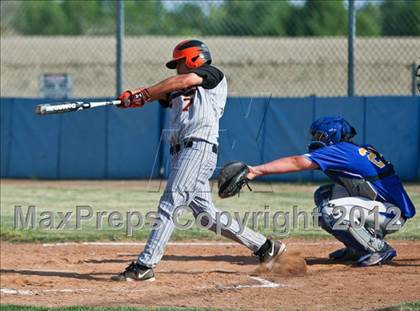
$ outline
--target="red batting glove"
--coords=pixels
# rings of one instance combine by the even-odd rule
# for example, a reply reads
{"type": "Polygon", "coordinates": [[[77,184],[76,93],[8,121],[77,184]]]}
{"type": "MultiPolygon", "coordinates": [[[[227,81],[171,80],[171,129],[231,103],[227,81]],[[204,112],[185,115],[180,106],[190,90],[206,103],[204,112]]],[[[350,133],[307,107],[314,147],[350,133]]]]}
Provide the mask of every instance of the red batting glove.
{"type": "Polygon", "coordinates": [[[126,108],[130,107],[131,100],[132,94],[133,93],[129,90],[127,90],[123,92],[118,98],[121,102],[121,104],[117,106],[121,108],[126,108]]]}
{"type": "Polygon", "coordinates": [[[133,108],[140,107],[144,106],[145,103],[150,100],[150,95],[147,89],[145,88],[140,88],[142,89],[138,89],[133,92],[129,90],[127,90],[121,94],[118,98],[121,102],[121,104],[117,107],[126,108],[133,108]]]}

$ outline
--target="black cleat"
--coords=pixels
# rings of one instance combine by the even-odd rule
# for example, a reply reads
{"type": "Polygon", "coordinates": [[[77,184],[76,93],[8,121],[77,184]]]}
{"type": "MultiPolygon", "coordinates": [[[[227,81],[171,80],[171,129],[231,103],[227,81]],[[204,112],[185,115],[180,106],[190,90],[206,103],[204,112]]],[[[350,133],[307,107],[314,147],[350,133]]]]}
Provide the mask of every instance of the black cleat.
{"type": "Polygon", "coordinates": [[[268,269],[271,270],[273,267],[273,265],[277,258],[281,256],[286,250],[286,245],[283,243],[279,241],[274,241],[271,239],[267,239],[267,241],[261,246],[259,250],[254,253],[255,255],[259,257],[259,259],[260,263],[264,263],[266,264],[268,269]]]}
{"type": "Polygon", "coordinates": [[[125,271],[115,276],[111,276],[111,280],[116,281],[153,281],[155,280],[154,273],[152,269],[141,265],[136,262],[132,262],[125,270],[125,271]]]}

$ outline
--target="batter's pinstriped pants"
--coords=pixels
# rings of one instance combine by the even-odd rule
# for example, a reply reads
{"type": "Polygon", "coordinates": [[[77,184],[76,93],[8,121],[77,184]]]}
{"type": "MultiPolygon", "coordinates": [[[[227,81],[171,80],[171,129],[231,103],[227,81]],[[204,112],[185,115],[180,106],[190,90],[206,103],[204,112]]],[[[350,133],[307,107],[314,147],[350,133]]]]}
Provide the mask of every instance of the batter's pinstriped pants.
{"type": "MultiPolygon", "coordinates": [[[[166,246],[175,227],[174,220],[174,211],[181,210],[176,207],[185,206],[189,206],[195,217],[204,212],[211,215],[213,224],[209,229],[216,232],[216,213],[221,211],[216,208],[212,201],[209,180],[216,166],[217,156],[212,150],[212,144],[202,141],[194,141],[192,147],[188,148],[183,148],[178,152],[171,156],[171,163],[172,169],[164,192],[159,203],[157,221],[160,225],[153,227],[150,234],[144,250],[138,257],[138,262],[143,265],[149,267],[155,267],[162,257],[164,253],[166,246]]],[[[226,237],[243,244],[251,250],[255,252],[265,243],[266,239],[263,235],[246,228],[240,233],[240,227],[237,221],[232,217],[231,225],[226,228],[221,227],[221,234],[226,237]]],[[[202,225],[209,225],[209,220],[202,216],[202,225]]],[[[226,220],[223,216],[219,219],[223,224],[227,224],[226,220]]]]}

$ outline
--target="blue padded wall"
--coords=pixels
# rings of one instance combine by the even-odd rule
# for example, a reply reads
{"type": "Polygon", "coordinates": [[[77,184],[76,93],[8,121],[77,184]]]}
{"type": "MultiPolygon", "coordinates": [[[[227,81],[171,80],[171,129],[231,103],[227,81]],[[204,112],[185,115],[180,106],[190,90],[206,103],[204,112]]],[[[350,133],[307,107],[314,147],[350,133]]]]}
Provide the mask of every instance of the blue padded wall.
{"type": "MultiPolygon", "coordinates": [[[[149,104],[140,109],[119,109],[112,107],[99,108],[81,112],[57,115],[39,116],[34,113],[36,104],[49,102],[45,100],[16,98],[1,98],[0,111],[0,157],[1,177],[16,178],[87,179],[105,179],[156,178],[168,176],[170,164],[168,148],[165,138],[169,129],[169,111],[156,104],[149,104]]],[[[233,98],[228,99],[224,115],[220,123],[219,153],[218,168],[228,161],[240,160],[253,165],[290,155],[306,153],[309,123],[322,116],[343,115],[357,130],[356,143],[371,143],[390,160],[403,180],[411,181],[420,180],[420,97],[340,97],[320,98],[316,97],[294,98],[233,98]]],[[[292,174],[267,176],[265,180],[306,181],[326,179],[321,172],[305,172],[292,174]]]]}

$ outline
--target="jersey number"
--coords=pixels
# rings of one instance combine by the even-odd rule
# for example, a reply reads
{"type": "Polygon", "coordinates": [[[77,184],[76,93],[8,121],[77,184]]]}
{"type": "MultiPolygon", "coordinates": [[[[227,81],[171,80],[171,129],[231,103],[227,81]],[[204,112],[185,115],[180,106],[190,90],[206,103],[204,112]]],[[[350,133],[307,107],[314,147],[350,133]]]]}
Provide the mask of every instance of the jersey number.
{"type": "Polygon", "coordinates": [[[377,158],[375,154],[364,148],[359,148],[359,154],[362,156],[368,156],[369,161],[379,168],[383,168],[385,165],[385,163],[384,162],[377,158]]]}

